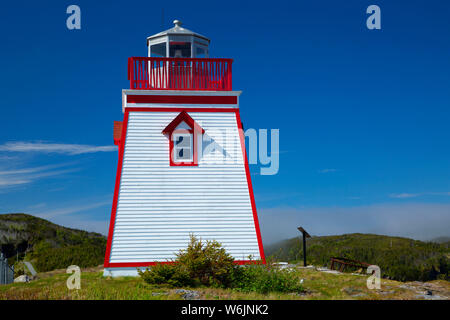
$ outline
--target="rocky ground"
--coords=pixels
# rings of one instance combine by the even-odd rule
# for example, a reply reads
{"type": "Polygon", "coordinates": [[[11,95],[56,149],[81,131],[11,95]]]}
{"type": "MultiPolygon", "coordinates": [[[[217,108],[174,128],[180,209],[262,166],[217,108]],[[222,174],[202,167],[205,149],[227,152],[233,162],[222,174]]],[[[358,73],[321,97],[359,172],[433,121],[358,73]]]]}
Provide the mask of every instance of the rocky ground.
{"type": "Polygon", "coordinates": [[[293,277],[302,279],[303,290],[301,292],[281,293],[273,292],[266,294],[240,292],[233,289],[201,288],[173,288],[166,286],[148,285],[138,277],[134,278],[130,277],[118,278],[102,277],[102,266],[91,268],[83,269],[81,275],[81,290],[67,290],[66,281],[69,276],[64,269],[38,274],[36,278],[27,283],[17,283],[0,286],[0,299],[78,299],[99,300],[122,299],[159,300],[181,299],[186,300],[262,300],[266,299],[277,300],[450,300],[450,281],[438,280],[427,282],[400,282],[381,278],[381,289],[367,289],[367,283],[368,275],[356,273],[344,273],[314,266],[302,267],[295,265],[282,264],[278,267],[291,269],[293,277]]]}

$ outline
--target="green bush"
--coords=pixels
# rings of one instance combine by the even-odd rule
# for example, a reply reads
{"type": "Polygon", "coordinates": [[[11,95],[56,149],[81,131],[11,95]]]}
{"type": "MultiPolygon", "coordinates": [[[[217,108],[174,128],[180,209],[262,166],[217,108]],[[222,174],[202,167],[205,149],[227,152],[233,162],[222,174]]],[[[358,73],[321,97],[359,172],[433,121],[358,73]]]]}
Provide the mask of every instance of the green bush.
{"type": "Polygon", "coordinates": [[[100,265],[104,262],[105,247],[92,244],[85,244],[81,245],[67,246],[59,248],[47,248],[44,250],[38,250],[39,254],[33,253],[33,257],[37,260],[34,265],[38,272],[44,272],[56,269],[61,269],[66,268],[71,265],[76,265],[81,268],[92,267],[100,265]]]}
{"type": "Polygon", "coordinates": [[[227,287],[231,286],[233,272],[235,267],[233,257],[227,253],[218,241],[209,241],[203,242],[194,236],[191,236],[187,249],[183,250],[176,254],[177,258],[174,264],[163,264],[159,263],[154,266],[143,271],[137,270],[145,282],[152,284],[160,284],[165,283],[175,286],[182,286],[189,285],[193,286],[200,285],[219,287],[227,287]]]}
{"type": "Polygon", "coordinates": [[[185,268],[179,264],[166,264],[158,263],[150,268],[148,268],[144,271],[138,270],[139,275],[141,276],[144,281],[150,284],[167,284],[174,287],[191,286],[195,284],[185,268]]]}
{"type": "Polygon", "coordinates": [[[174,263],[159,263],[144,271],[138,270],[138,272],[144,281],[150,284],[166,284],[177,287],[188,286],[196,286],[200,285],[213,287],[232,288],[246,292],[253,291],[261,293],[265,293],[273,291],[282,292],[299,292],[303,290],[298,277],[288,270],[282,270],[273,268],[271,264],[267,265],[260,265],[256,260],[253,265],[245,266],[239,266],[234,263],[234,258],[228,254],[221,244],[216,241],[209,241],[203,242],[192,235],[188,247],[184,250],[180,250],[174,263]]]}
{"type": "Polygon", "coordinates": [[[299,277],[294,274],[292,270],[274,268],[269,265],[249,265],[247,266],[243,266],[235,270],[233,277],[233,285],[238,291],[248,292],[252,291],[260,293],[277,292],[302,292],[303,290],[299,277]]]}
{"type": "Polygon", "coordinates": [[[235,267],[233,257],[229,255],[219,242],[215,241],[207,241],[204,243],[196,238],[195,236],[191,235],[190,242],[186,250],[181,250],[177,255],[177,261],[186,268],[192,279],[194,279],[203,285],[219,287],[229,287],[231,284],[233,271],[235,267]]]}

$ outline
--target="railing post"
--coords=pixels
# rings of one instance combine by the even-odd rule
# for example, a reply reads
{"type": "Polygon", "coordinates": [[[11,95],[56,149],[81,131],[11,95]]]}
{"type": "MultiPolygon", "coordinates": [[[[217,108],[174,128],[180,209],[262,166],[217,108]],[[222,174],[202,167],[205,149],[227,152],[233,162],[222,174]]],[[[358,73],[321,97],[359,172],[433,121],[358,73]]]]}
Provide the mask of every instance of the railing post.
{"type": "Polygon", "coordinates": [[[130,88],[133,89],[132,83],[133,79],[133,76],[131,74],[131,64],[132,58],[128,58],[128,69],[127,71],[128,75],[128,79],[130,82],[130,88]]]}
{"type": "Polygon", "coordinates": [[[232,61],[227,62],[229,63],[228,72],[228,88],[226,89],[231,90],[232,90],[232,61]]]}

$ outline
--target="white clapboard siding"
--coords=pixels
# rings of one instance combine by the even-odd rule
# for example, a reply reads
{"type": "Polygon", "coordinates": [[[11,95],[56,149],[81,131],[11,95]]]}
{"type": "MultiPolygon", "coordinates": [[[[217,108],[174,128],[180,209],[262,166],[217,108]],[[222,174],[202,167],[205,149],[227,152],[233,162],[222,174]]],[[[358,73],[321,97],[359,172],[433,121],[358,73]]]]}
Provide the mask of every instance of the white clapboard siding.
{"type": "MultiPolygon", "coordinates": [[[[231,112],[216,113],[206,112],[188,113],[205,131],[204,139],[211,138],[219,147],[203,154],[197,167],[171,167],[169,163],[169,139],[160,132],[177,116],[179,112],[130,112],[128,121],[119,194],[110,259],[111,263],[168,261],[175,258],[175,253],[187,246],[190,233],[205,240],[216,240],[222,243],[229,253],[237,260],[247,260],[250,255],[254,259],[260,259],[259,251],[243,157],[235,113],[231,112]],[[226,140],[221,137],[220,132],[226,133],[226,140]]],[[[202,149],[207,148],[205,141],[202,149]]]]}

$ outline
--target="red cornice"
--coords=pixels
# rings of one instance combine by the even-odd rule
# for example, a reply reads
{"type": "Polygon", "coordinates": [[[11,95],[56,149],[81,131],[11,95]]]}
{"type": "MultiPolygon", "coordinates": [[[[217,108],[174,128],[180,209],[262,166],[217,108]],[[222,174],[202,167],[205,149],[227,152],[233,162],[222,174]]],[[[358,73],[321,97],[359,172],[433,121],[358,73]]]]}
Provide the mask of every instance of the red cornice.
{"type": "Polygon", "coordinates": [[[197,96],[175,95],[126,95],[127,103],[164,103],[187,104],[237,104],[238,101],[237,96],[197,96]]]}

